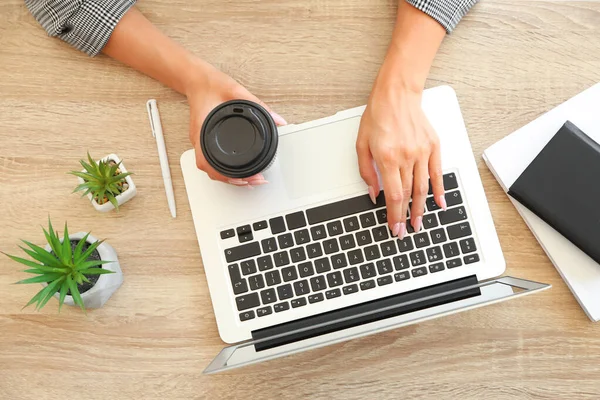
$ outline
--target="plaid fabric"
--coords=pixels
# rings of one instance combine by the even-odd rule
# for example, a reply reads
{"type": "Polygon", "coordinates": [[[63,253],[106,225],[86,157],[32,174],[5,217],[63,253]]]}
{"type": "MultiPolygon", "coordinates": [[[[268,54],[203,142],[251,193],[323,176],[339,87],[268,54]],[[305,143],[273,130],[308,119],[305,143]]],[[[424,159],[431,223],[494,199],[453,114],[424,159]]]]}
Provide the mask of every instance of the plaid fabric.
{"type": "Polygon", "coordinates": [[[438,22],[446,29],[447,33],[451,33],[462,18],[479,0],[405,0],[410,4],[433,18],[438,22]]]}
{"type": "Polygon", "coordinates": [[[26,6],[37,20],[50,36],[57,37],[91,56],[97,55],[105,46],[118,22],[125,13],[137,0],[25,0],[26,6]]]}

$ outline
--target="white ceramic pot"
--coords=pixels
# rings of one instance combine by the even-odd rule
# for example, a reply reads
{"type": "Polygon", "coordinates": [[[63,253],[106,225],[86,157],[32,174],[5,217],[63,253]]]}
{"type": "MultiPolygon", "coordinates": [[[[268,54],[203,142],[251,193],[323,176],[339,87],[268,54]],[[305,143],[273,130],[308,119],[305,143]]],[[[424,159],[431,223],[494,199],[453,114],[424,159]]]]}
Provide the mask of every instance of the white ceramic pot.
{"type": "MultiPolygon", "coordinates": [[[[136,187],[130,175],[125,178],[125,179],[129,186],[127,190],[121,194],[115,197],[119,206],[120,206],[133,198],[137,193],[136,187]]],[[[87,195],[96,210],[102,212],[107,212],[112,210],[116,208],[112,203],[108,202],[100,204],[93,198],[91,192],[87,195]]],[[[111,160],[117,163],[121,161],[117,155],[113,154],[110,154],[102,159],[102,161],[111,160]]],[[[120,171],[126,174],[127,170],[123,164],[120,164],[120,171]]],[[[77,177],[80,184],[84,183],[84,179],[77,177]]],[[[86,172],[85,170],[81,172],[86,172]]]]}
{"type": "MultiPolygon", "coordinates": [[[[104,242],[96,248],[102,260],[108,260],[112,262],[101,265],[103,269],[114,271],[112,274],[105,274],[99,275],[99,279],[93,287],[81,295],[82,300],[86,308],[101,308],[123,283],[123,274],[118,259],[116,251],[108,243],[104,242]]],[[[85,236],[85,231],[69,235],[71,240],[79,240],[85,236]]],[[[64,304],[74,306],[75,304],[72,296],[68,295],[64,299],[64,304]]],[[[93,243],[99,240],[94,237],[90,234],[87,239],[87,243],[93,243]]],[[[53,296],[59,299],[60,293],[58,292],[53,296]]],[[[51,251],[50,245],[46,245],[46,250],[51,251]]],[[[45,282],[43,286],[47,285],[45,282]]]]}

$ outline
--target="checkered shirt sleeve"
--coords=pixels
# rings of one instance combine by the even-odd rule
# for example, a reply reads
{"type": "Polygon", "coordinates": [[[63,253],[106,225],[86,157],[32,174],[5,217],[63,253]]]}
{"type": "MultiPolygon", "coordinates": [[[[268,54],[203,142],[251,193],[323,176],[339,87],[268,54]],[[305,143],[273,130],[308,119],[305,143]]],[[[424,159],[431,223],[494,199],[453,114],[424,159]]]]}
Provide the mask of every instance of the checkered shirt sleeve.
{"type": "Polygon", "coordinates": [[[446,29],[447,33],[451,33],[462,18],[479,0],[406,0],[408,3],[430,16],[438,22],[446,29]]]}

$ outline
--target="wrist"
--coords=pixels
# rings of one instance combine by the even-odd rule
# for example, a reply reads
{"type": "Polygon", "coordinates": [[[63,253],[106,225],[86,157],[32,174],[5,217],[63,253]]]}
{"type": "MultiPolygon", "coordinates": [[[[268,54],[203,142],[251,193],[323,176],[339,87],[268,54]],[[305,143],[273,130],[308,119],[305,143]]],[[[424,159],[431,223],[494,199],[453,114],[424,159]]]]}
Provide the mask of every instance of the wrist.
{"type": "Polygon", "coordinates": [[[401,51],[390,48],[375,80],[374,89],[378,89],[385,88],[385,90],[397,93],[405,93],[420,96],[424,89],[428,71],[429,70],[421,71],[412,63],[409,58],[404,56],[401,51]]]}

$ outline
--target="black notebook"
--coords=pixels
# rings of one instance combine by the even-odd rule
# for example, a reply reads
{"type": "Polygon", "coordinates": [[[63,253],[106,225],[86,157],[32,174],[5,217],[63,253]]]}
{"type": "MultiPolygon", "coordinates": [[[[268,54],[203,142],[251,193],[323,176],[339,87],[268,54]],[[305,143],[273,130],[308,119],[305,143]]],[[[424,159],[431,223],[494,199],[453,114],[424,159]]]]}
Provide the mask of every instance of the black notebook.
{"type": "Polygon", "coordinates": [[[568,120],[523,172],[510,188],[508,194],[514,198],[554,228],[597,262],[600,263],[600,145],[568,120]]]}

